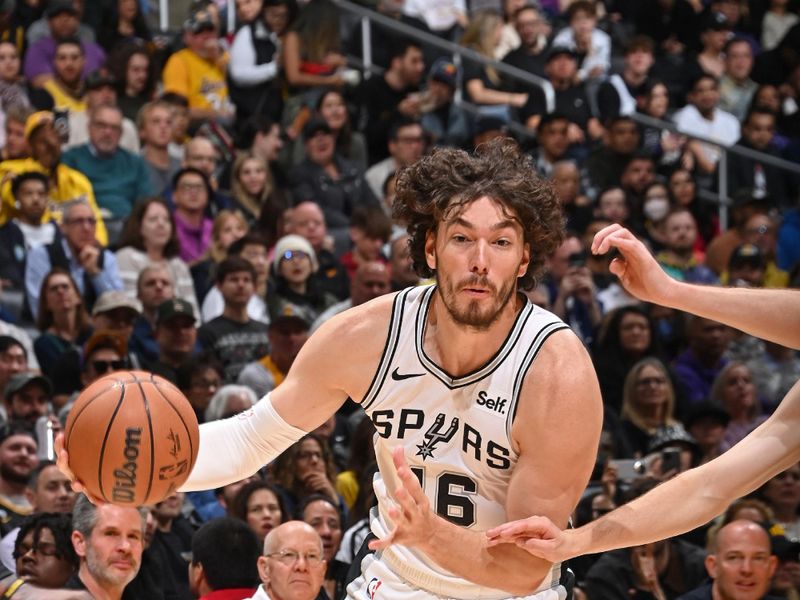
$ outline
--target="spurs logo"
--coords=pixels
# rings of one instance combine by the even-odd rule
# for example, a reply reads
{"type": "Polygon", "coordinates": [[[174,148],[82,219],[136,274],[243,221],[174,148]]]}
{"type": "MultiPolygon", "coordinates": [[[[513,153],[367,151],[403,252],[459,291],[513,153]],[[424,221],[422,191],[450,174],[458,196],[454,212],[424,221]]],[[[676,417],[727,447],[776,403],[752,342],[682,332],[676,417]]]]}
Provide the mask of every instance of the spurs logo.
{"type": "Polygon", "coordinates": [[[450,441],[458,430],[459,420],[458,416],[453,418],[449,427],[446,431],[442,431],[445,420],[445,413],[439,413],[436,418],[432,426],[425,432],[424,436],[426,441],[422,444],[417,445],[418,449],[417,456],[421,456],[423,461],[429,457],[433,458],[433,452],[436,448],[437,444],[441,442],[445,443],[450,441]]]}

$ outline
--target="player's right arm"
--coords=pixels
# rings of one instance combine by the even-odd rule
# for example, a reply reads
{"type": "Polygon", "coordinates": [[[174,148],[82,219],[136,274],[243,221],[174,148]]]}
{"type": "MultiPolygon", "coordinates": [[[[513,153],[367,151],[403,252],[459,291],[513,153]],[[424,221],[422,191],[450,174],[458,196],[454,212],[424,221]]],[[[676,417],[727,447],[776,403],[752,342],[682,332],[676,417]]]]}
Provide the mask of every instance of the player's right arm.
{"type": "Polygon", "coordinates": [[[775,289],[734,288],[689,284],[677,281],[665,274],[648,250],[631,232],[618,225],[612,225],[596,233],[591,250],[596,254],[604,254],[613,249],[618,249],[622,256],[614,259],[609,268],[619,278],[626,290],[641,300],[667,306],[726,324],[756,337],[794,348],[800,348],[800,298],[795,291],[775,289]]]}
{"type": "Polygon", "coordinates": [[[248,477],[270,462],[292,444],[327,420],[341,405],[348,396],[359,399],[363,397],[378,363],[388,330],[393,295],[354,308],[329,320],[305,343],[283,383],[259,401],[252,409],[230,418],[201,425],[199,451],[196,463],[181,491],[214,489],[248,477]]]}
{"type": "Polygon", "coordinates": [[[752,491],[774,476],[800,460],[800,382],[790,391],[774,414],[742,441],[716,459],[665,482],[639,498],[578,529],[562,531],[545,517],[534,517],[502,525],[487,532],[490,546],[502,543],[516,543],[535,555],[552,561],[565,560],[575,556],[650,543],[686,532],[706,523],[725,510],[730,503],[752,491]]]}

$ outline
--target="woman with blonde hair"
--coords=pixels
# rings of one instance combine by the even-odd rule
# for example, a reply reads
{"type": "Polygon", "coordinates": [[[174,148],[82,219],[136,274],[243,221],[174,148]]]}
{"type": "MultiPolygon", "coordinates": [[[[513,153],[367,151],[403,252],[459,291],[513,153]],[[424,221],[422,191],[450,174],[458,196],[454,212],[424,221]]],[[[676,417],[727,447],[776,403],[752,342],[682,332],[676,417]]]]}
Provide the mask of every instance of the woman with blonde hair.
{"type": "Polygon", "coordinates": [[[265,160],[248,151],[238,155],[233,165],[231,189],[232,195],[237,207],[249,224],[253,224],[258,218],[264,206],[268,201],[274,187],[271,172],[265,160]]]}
{"type": "MultiPolygon", "coordinates": [[[[508,123],[511,119],[510,107],[522,107],[527,102],[528,94],[503,92],[503,83],[499,74],[493,66],[464,58],[463,84],[467,99],[477,105],[481,115],[496,117],[508,123]]],[[[492,11],[482,11],[474,16],[461,39],[461,45],[478,53],[493,61],[495,50],[501,40],[503,21],[500,15],[492,11]]]]}
{"type": "Polygon", "coordinates": [[[623,397],[621,415],[622,430],[631,456],[645,456],[653,436],[659,428],[675,425],[679,422],[674,418],[675,394],[669,374],[663,362],[656,358],[648,357],[636,363],[626,377],[623,389],[623,397]]]}
{"type": "Polygon", "coordinates": [[[731,448],[759,425],[768,418],[762,414],[761,404],[757,397],[756,390],[749,367],[744,363],[737,361],[731,361],[719,373],[713,383],[710,392],[710,399],[719,405],[729,414],[730,418],[722,445],[723,451],[731,448]]]}

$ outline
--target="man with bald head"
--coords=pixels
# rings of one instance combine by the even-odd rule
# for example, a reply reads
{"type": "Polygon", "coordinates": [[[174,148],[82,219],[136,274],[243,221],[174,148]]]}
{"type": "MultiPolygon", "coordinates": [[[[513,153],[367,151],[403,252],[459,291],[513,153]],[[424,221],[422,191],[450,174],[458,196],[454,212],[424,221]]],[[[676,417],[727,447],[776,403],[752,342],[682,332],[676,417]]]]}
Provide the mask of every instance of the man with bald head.
{"type": "Polygon", "coordinates": [[[311,329],[312,333],[326,321],[335,315],[392,291],[391,277],[389,267],[385,263],[378,261],[367,261],[358,266],[350,284],[350,298],[333,305],[321,314],[314,322],[311,329]]]}
{"type": "Polygon", "coordinates": [[[326,566],[320,537],[311,526],[301,521],[289,521],[271,530],[264,540],[264,555],[258,558],[257,566],[262,583],[251,600],[313,600],[317,598],[324,580],[326,566]]]}
{"type": "Polygon", "coordinates": [[[347,273],[332,251],[333,241],[327,237],[327,227],[323,212],[318,204],[312,201],[301,201],[287,213],[285,228],[287,234],[297,234],[307,239],[312,246],[318,259],[319,268],[311,277],[322,292],[329,292],[341,301],[349,296],[347,273]]]}
{"type": "Polygon", "coordinates": [[[705,560],[705,565],[712,582],[690,591],[677,600],[760,600],[766,596],[777,565],[777,558],[772,553],[770,535],[760,524],[747,520],[736,520],[722,527],[717,533],[712,552],[705,560]]]}

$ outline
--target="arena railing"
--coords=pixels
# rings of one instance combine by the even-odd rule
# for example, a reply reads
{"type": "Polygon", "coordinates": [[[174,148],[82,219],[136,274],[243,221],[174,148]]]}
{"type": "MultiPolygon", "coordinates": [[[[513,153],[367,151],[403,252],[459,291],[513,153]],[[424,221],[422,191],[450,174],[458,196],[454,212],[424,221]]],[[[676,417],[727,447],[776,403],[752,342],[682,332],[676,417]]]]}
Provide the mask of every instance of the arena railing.
{"type": "MultiPolygon", "coordinates": [[[[486,65],[491,65],[500,73],[531,86],[539,87],[545,95],[548,112],[553,112],[555,105],[555,93],[549,81],[531,73],[488,58],[476,52],[422,31],[348,0],[332,0],[344,13],[359,19],[362,32],[362,44],[363,68],[365,73],[372,74],[379,72],[372,63],[371,50],[372,24],[375,23],[452,55],[454,63],[459,67],[464,58],[486,65]]],[[[632,113],[631,118],[642,125],[676,133],[693,140],[712,145],[720,149],[720,157],[716,174],[717,184],[716,194],[706,190],[700,190],[705,200],[717,203],[719,208],[720,226],[726,230],[728,223],[728,209],[731,203],[730,191],[728,187],[728,157],[730,153],[750,158],[800,176],[800,165],[784,159],[739,145],[725,146],[712,139],[700,135],[679,130],[675,124],[639,113],[632,113]]],[[[527,137],[533,137],[533,132],[520,123],[513,123],[511,128],[514,133],[527,137]]],[[[455,101],[469,112],[477,113],[477,107],[464,100],[458,92],[455,101]]]]}

